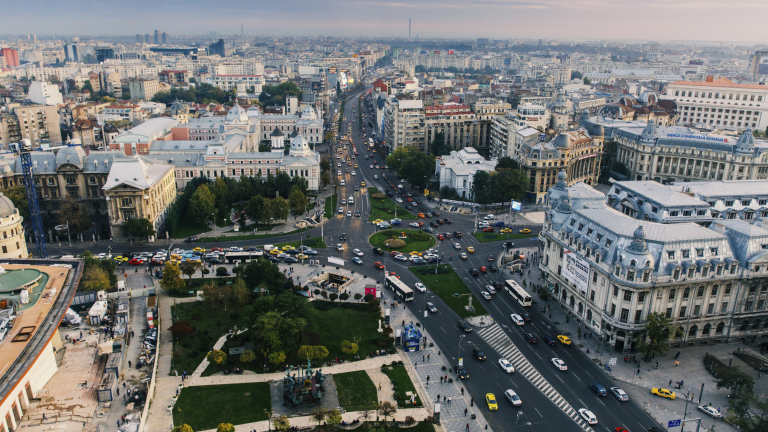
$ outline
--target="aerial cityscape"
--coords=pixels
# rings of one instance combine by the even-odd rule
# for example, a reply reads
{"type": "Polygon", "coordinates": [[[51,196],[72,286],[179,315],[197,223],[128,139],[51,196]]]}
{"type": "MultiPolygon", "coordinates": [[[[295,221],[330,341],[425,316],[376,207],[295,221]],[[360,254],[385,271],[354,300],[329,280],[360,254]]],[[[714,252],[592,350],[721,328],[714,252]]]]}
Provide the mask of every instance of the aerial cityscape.
{"type": "Polygon", "coordinates": [[[239,1],[219,5],[187,2],[4,4],[0,50],[0,432],[257,432],[268,431],[449,432],[578,431],[589,432],[768,431],[768,255],[768,42],[759,27],[767,5],[749,0],[733,6],[688,1],[631,6],[599,2],[305,2],[263,4],[239,1]]]}

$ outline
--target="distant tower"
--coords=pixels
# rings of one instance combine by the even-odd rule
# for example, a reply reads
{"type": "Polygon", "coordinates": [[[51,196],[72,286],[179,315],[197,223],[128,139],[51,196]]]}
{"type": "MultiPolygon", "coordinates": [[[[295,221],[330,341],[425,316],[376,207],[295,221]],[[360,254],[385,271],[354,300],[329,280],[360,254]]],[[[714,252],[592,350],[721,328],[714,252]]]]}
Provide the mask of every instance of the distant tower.
{"type": "Polygon", "coordinates": [[[154,44],[159,44],[160,42],[160,31],[155,29],[153,39],[154,44]]]}
{"type": "Polygon", "coordinates": [[[244,28],[242,22],[241,25],[241,37],[244,37],[244,28]]]}
{"type": "Polygon", "coordinates": [[[409,40],[411,37],[411,18],[409,18],[409,40]]]}
{"type": "Polygon", "coordinates": [[[149,34],[145,34],[144,37],[145,43],[148,44],[150,43],[150,36],[149,34]]]}

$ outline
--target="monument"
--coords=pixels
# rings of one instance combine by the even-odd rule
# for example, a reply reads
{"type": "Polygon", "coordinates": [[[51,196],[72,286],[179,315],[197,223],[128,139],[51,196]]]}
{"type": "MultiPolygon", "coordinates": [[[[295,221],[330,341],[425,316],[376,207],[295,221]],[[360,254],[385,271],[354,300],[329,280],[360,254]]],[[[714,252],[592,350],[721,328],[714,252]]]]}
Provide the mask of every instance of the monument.
{"type": "Polygon", "coordinates": [[[315,402],[319,404],[323,397],[326,391],[324,383],[326,377],[320,369],[313,373],[310,360],[308,358],[306,367],[298,368],[298,376],[295,374],[291,377],[291,371],[287,371],[283,381],[284,386],[283,391],[284,405],[291,407],[298,406],[305,402],[315,402]]]}

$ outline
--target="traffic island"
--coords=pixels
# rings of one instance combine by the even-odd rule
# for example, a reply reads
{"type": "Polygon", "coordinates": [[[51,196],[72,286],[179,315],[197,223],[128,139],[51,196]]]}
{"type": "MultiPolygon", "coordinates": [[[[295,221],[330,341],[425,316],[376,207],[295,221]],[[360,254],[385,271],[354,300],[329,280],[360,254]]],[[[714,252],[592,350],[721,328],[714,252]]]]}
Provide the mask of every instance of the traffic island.
{"type": "Polygon", "coordinates": [[[477,232],[472,234],[476,238],[482,243],[489,242],[510,240],[521,239],[536,237],[536,234],[504,233],[477,232]]]}
{"type": "Polygon", "coordinates": [[[477,299],[463,281],[451,266],[447,264],[442,264],[438,266],[436,274],[435,266],[414,267],[410,268],[411,272],[431,291],[443,300],[443,302],[456,312],[461,318],[478,317],[489,315],[482,303],[484,300],[477,299]],[[466,310],[470,303],[470,298],[473,311],[466,310]]]}
{"type": "Polygon", "coordinates": [[[436,239],[431,235],[423,232],[412,230],[402,230],[390,229],[376,233],[369,237],[369,242],[372,246],[380,248],[387,251],[396,251],[404,253],[409,253],[413,251],[422,251],[432,248],[436,243],[436,239]]]}
{"type": "Polygon", "coordinates": [[[374,187],[369,187],[368,192],[371,204],[371,212],[369,216],[369,221],[373,221],[377,219],[382,219],[388,221],[396,217],[402,220],[414,220],[418,218],[415,215],[409,212],[404,208],[388,198],[385,194],[374,187]]]}

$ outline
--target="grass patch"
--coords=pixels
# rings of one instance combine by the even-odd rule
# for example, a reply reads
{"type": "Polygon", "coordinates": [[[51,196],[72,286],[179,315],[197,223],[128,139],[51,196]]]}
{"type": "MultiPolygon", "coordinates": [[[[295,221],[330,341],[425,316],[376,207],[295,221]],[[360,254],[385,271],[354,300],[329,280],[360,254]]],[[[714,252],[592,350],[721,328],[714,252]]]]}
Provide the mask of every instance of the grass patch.
{"type": "Polygon", "coordinates": [[[334,374],[333,377],[337,392],[340,406],[349,412],[351,411],[376,410],[376,401],[378,400],[377,389],[373,382],[365,371],[356,371],[339,374],[334,374]]]}
{"type": "Polygon", "coordinates": [[[269,383],[265,382],[251,383],[186,387],[181,390],[178,400],[173,409],[173,417],[175,425],[186,424],[196,431],[215,429],[221,423],[230,423],[235,425],[267,420],[271,409],[271,399],[269,383]]]}
{"type": "Polygon", "coordinates": [[[383,372],[391,379],[395,392],[395,397],[399,408],[414,407],[414,405],[408,404],[406,406],[405,402],[410,399],[406,395],[407,392],[411,392],[416,395],[416,407],[423,405],[409,376],[404,366],[400,364],[395,365],[384,365],[383,372]]]}
{"type": "Polygon", "coordinates": [[[729,369],[727,365],[712,355],[708,354],[703,358],[703,363],[706,370],[710,372],[713,376],[717,377],[721,376],[726,373],[729,369]]]}
{"type": "Polygon", "coordinates": [[[442,300],[462,318],[473,316],[479,316],[488,314],[480,300],[476,296],[471,303],[475,309],[474,313],[467,312],[464,307],[468,304],[468,295],[473,295],[472,293],[459,276],[449,264],[441,264],[439,267],[439,273],[435,275],[435,266],[428,266],[413,268],[410,269],[412,273],[434,293],[439,296],[442,300]],[[454,296],[457,292],[460,296],[454,296]]]}
{"type": "MultiPolygon", "coordinates": [[[[270,225],[268,224],[262,224],[254,223],[248,225],[247,224],[245,228],[241,228],[239,232],[243,232],[252,231],[253,229],[262,230],[268,230],[272,228],[285,225],[284,223],[279,223],[270,225]]],[[[232,229],[225,232],[229,233],[236,232],[232,229]]]]}
{"type": "Polygon", "coordinates": [[[336,209],[337,195],[335,194],[325,200],[325,206],[324,215],[326,219],[330,219],[334,216],[336,209]]]}
{"type": "MultiPolygon", "coordinates": [[[[372,420],[364,423],[353,431],[359,432],[366,432],[373,429],[377,432],[401,432],[404,430],[393,422],[386,423],[382,421],[376,425],[372,420]]],[[[422,421],[409,428],[405,429],[409,432],[435,432],[435,428],[432,424],[422,421]]],[[[337,432],[340,430],[337,427],[328,425],[323,425],[315,427],[314,432],[337,432]]],[[[375,412],[372,417],[375,419],[375,412]]]]}
{"type": "Polygon", "coordinates": [[[199,242],[205,243],[210,242],[233,241],[238,240],[256,240],[276,237],[280,237],[284,236],[304,232],[315,228],[317,227],[307,227],[288,232],[283,233],[279,233],[256,235],[252,235],[222,236],[218,239],[214,237],[205,237],[198,239],[198,243],[199,242]]]}
{"type": "Polygon", "coordinates": [[[327,246],[325,242],[324,242],[322,238],[316,237],[318,238],[309,238],[302,241],[296,241],[285,243],[276,244],[275,246],[281,248],[285,246],[291,246],[297,249],[301,245],[308,246],[312,248],[326,248],[327,246]]]}
{"type": "MultiPolygon", "coordinates": [[[[371,213],[369,216],[369,222],[378,219],[383,219],[388,221],[396,217],[405,220],[413,220],[417,219],[417,216],[409,212],[403,207],[397,204],[397,203],[385,196],[384,198],[378,199],[371,198],[371,213]],[[397,207],[397,216],[395,216],[395,210],[397,207]]],[[[383,193],[374,187],[369,187],[368,190],[369,196],[378,193],[383,193]]]]}
{"type": "Polygon", "coordinates": [[[481,243],[488,242],[509,240],[536,237],[536,235],[532,233],[531,234],[501,233],[492,233],[478,232],[473,234],[473,236],[478,239],[481,243]]]}
{"type": "MultiPolygon", "coordinates": [[[[318,300],[312,302],[313,307],[318,310],[313,319],[316,324],[314,331],[305,331],[294,350],[285,351],[287,356],[285,363],[291,365],[301,364],[306,365],[306,358],[301,358],[297,355],[297,348],[303,345],[323,345],[329,350],[329,356],[322,362],[339,357],[351,361],[351,357],[341,350],[341,341],[361,338],[358,342],[359,350],[357,354],[361,359],[367,358],[368,354],[378,349],[393,347],[393,337],[377,332],[380,313],[378,305],[371,305],[364,303],[342,303],[318,300]]],[[[238,367],[260,373],[264,372],[263,366],[264,358],[262,354],[257,354],[257,360],[252,363],[239,363],[239,356],[229,357],[222,366],[218,366],[216,370],[231,369],[238,367]]],[[[230,347],[239,347],[250,341],[254,343],[255,353],[260,353],[262,348],[258,340],[254,340],[252,331],[248,331],[234,336],[226,342],[222,350],[228,354],[230,347]]],[[[204,371],[203,376],[208,376],[215,372],[211,365],[204,371]]],[[[276,372],[278,367],[268,362],[268,372],[276,372]]],[[[218,310],[209,312],[219,315],[224,313],[218,310]]],[[[313,365],[320,364],[313,361],[313,365]]]]}
{"type": "Polygon", "coordinates": [[[184,238],[200,234],[206,232],[210,230],[207,226],[195,222],[189,218],[182,218],[179,222],[178,227],[174,234],[174,238],[184,238]]]}
{"type": "Polygon", "coordinates": [[[395,250],[401,252],[421,251],[429,249],[436,244],[436,239],[429,234],[417,231],[404,229],[405,230],[389,229],[375,234],[370,237],[369,243],[375,247],[379,247],[385,250],[395,250]],[[407,237],[405,240],[405,246],[397,249],[390,249],[385,246],[384,242],[394,236],[399,237],[403,231],[407,237]],[[428,240],[415,240],[411,238],[411,234],[419,234],[428,236],[428,240]]]}

